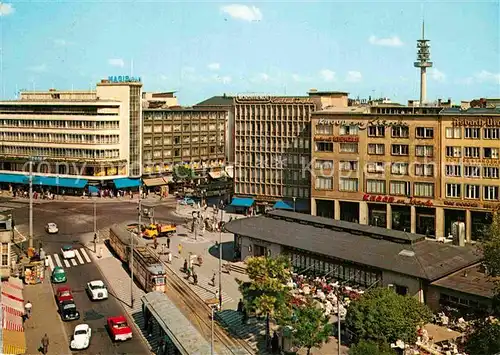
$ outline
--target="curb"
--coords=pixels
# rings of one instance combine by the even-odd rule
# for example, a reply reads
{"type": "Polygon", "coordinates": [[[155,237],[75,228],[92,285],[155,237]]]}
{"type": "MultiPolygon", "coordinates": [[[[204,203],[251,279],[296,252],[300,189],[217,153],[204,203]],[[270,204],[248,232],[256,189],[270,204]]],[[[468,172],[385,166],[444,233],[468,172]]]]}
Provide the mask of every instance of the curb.
{"type": "MultiPolygon", "coordinates": [[[[33,205],[41,205],[53,202],[62,203],[68,203],[93,204],[94,200],[85,198],[87,199],[80,199],[70,200],[66,199],[44,200],[34,200],[33,205]]],[[[121,203],[119,202],[126,203],[137,204],[138,200],[136,199],[131,200],[129,199],[110,199],[102,200],[98,199],[100,200],[95,200],[97,204],[102,204],[121,203]]],[[[170,204],[173,205],[176,203],[172,202],[172,203],[154,200],[141,199],[141,203],[154,203],[158,205],[166,205],[170,204]]],[[[29,202],[29,199],[24,199],[10,198],[10,202],[29,202]]]]}

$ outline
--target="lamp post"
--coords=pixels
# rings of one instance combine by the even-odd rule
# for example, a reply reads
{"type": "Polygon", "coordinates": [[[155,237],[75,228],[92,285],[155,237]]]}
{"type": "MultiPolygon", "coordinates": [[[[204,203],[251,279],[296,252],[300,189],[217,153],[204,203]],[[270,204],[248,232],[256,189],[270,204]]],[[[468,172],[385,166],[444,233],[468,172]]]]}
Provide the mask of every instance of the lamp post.
{"type": "Polygon", "coordinates": [[[211,355],[214,355],[214,305],[211,305],[211,355]]]}
{"type": "Polygon", "coordinates": [[[29,248],[33,248],[33,161],[31,156],[29,159],[29,248]]]}
{"type": "Polygon", "coordinates": [[[130,239],[131,237],[130,244],[130,265],[129,265],[131,273],[130,292],[130,302],[131,306],[129,307],[133,308],[134,304],[133,288],[134,282],[134,273],[133,269],[134,257],[134,234],[132,230],[130,233],[130,239]]]}
{"type": "Polygon", "coordinates": [[[99,241],[98,242],[97,228],[96,209],[96,200],[94,197],[93,202],[93,215],[94,223],[93,227],[94,233],[94,252],[97,252],[97,244],[99,241]]]}
{"type": "Polygon", "coordinates": [[[221,216],[219,232],[219,286],[219,309],[222,310],[222,238],[223,218],[223,210],[221,207],[221,216]]]}
{"type": "Polygon", "coordinates": [[[293,211],[296,212],[296,197],[293,197],[293,211]]]}

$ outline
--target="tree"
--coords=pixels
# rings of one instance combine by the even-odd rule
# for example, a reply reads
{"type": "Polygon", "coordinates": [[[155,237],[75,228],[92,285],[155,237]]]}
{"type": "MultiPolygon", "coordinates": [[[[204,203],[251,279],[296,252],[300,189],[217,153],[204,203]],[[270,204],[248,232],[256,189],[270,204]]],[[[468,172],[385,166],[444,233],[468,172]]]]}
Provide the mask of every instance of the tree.
{"type": "Polygon", "coordinates": [[[194,175],[193,170],[184,166],[181,165],[179,166],[174,167],[173,172],[173,180],[176,182],[187,182],[191,181],[194,175]]]}
{"type": "Polygon", "coordinates": [[[291,277],[289,259],[285,256],[279,256],[275,258],[255,257],[247,259],[247,274],[250,280],[249,282],[240,282],[240,290],[243,296],[245,307],[248,311],[254,312],[258,315],[266,315],[266,336],[267,342],[269,345],[270,331],[270,317],[275,317],[279,318],[281,313],[286,310],[286,301],[289,289],[287,285],[291,277]]]}
{"type": "Polygon", "coordinates": [[[291,325],[294,330],[293,342],[300,347],[306,347],[308,355],[309,355],[312,347],[320,347],[325,342],[329,341],[329,336],[333,330],[333,325],[329,322],[329,318],[324,315],[324,311],[319,308],[312,299],[308,299],[307,303],[301,306],[297,306],[294,310],[291,325]]]}
{"type": "Polygon", "coordinates": [[[496,354],[500,352],[500,323],[496,322],[484,322],[476,325],[471,333],[469,333],[467,338],[466,345],[466,351],[469,355],[473,355],[496,354]]]}
{"type": "Polygon", "coordinates": [[[348,309],[346,320],[346,325],[359,339],[372,340],[379,344],[386,343],[390,343],[401,340],[407,343],[414,343],[417,337],[416,332],[417,326],[426,324],[432,319],[432,313],[428,307],[412,297],[402,296],[387,288],[376,288],[364,294],[359,300],[351,303],[348,309]]]}
{"type": "Polygon", "coordinates": [[[378,344],[372,341],[361,340],[361,341],[354,345],[349,349],[349,355],[394,355],[395,351],[391,349],[389,345],[385,343],[381,344],[378,344]]]}
{"type": "Polygon", "coordinates": [[[484,256],[483,265],[487,268],[489,275],[494,276],[492,277],[500,276],[500,212],[494,212],[493,220],[491,226],[490,226],[486,236],[483,240],[481,244],[481,248],[484,256]]]}

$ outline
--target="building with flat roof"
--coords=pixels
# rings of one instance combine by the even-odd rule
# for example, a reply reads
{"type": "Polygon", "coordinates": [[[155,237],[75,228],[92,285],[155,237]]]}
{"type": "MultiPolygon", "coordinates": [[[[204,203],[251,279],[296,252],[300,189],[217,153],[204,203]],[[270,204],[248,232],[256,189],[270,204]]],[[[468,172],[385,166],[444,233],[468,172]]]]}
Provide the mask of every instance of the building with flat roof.
{"type": "Polygon", "coordinates": [[[11,214],[4,213],[0,213],[0,278],[3,280],[8,278],[11,274],[11,246],[14,236],[14,223],[13,218],[11,214]]]}

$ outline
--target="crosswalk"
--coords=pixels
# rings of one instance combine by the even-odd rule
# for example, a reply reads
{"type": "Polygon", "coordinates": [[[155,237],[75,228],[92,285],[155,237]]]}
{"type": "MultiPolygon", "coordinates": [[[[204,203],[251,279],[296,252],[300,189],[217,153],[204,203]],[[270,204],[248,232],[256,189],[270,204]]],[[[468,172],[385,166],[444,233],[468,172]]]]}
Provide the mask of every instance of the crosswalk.
{"type": "MultiPolygon", "coordinates": [[[[251,318],[245,322],[242,321],[243,315],[235,310],[224,310],[216,313],[216,319],[227,328],[229,332],[239,338],[244,340],[256,350],[259,348],[259,337],[265,336],[265,321],[257,318],[251,318]]],[[[261,349],[257,353],[262,354],[266,353],[261,349]]]]}
{"type": "Polygon", "coordinates": [[[88,263],[91,263],[92,261],[84,247],[79,249],[74,249],[75,254],[75,258],[69,259],[64,259],[61,255],[57,254],[52,254],[47,256],[48,262],[49,267],[51,271],[56,267],[69,268],[74,267],[88,263]]]}
{"type": "MultiPolygon", "coordinates": [[[[187,280],[183,277],[184,282],[188,283],[191,287],[201,299],[206,300],[213,298],[218,290],[218,286],[212,284],[210,280],[202,275],[198,275],[198,282],[195,286],[192,282],[187,280]]],[[[223,306],[228,303],[233,302],[233,300],[223,289],[222,294],[222,304],[223,306]]]]}

